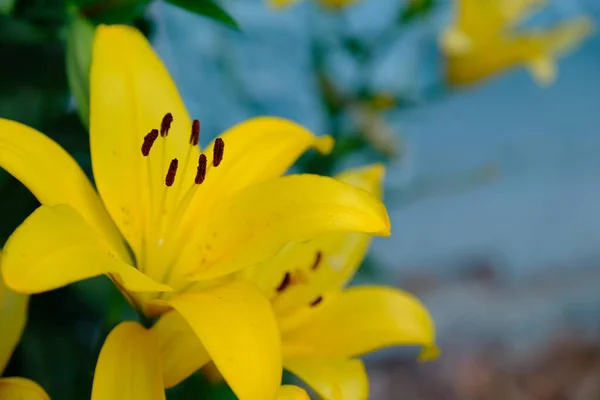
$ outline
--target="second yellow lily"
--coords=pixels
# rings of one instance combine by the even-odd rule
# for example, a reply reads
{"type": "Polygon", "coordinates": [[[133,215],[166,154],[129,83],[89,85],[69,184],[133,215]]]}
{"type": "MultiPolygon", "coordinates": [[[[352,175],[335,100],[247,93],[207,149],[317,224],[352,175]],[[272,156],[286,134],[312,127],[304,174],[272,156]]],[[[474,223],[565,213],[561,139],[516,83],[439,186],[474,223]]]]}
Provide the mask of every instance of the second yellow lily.
{"type": "MultiPolygon", "coordinates": [[[[158,316],[173,309],[191,328],[235,393],[241,400],[272,399],[279,389],[282,369],[280,337],[276,318],[267,297],[249,280],[231,278],[234,273],[268,260],[289,242],[306,240],[333,232],[359,232],[387,236],[391,230],[384,205],[368,193],[333,179],[312,175],[281,176],[297,157],[311,147],[327,152],[333,144],[329,137],[318,138],[302,127],[287,120],[266,117],[249,120],[228,130],[201,154],[198,145],[200,122],[191,120],[166,69],[139,31],[126,26],[100,26],[95,33],[90,80],[90,145],[96,191],[76,162],[57,144],[36,130],[12,121],[0,120],[0,165],[27,186],[42,204],[11,236],[5,246],[3,276],[9,288],[22,293],[39,293],[98,275],[108,275],[137,310],[149,316],[158,316]]],[[[98,363],[108,366],[106,374],[97,369],[93,399],[127,399],[127,393],[137,393],[137,398],[162,398],[164,391],[152,382],[164,372],[161,363],[138,363],[139,359],[124,351],[112,353],[115,362],[98,363]],[[113,370],[111,365],[133,373],[127,380],[113,370]]],[[[145,344],[148,349],[167,340],[133,323],[115,333],[145,344]]],[[[155,357],[150,349],[143,357],[155,357]]]]}

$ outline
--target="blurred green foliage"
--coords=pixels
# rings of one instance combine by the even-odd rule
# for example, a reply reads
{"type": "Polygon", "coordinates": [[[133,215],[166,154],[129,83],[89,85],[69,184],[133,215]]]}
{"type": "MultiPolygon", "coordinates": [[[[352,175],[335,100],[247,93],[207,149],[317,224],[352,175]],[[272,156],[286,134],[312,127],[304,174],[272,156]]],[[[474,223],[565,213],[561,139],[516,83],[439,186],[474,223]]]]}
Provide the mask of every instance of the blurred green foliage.
{"type": "Polygon", "coordinates": [[[219,4],[212,0],[169,0],[169,3],[188,10],[197,14],[202,15],[220,22],[231,28],[239,31],[240,27],[233,17],[219,5],[219,4]]]}
{"type": "Polygon", "coordinates": [[[426,16],[436,5],[436,0],[411,0],[405,8],[401,12],[399,16],[401,22],[406,23],[412,22],[416,20],[420,17],[426,16]]]}
{"type": "Polygon", "coordinates": [[[66,68],[69,86],[74,98],[81,122],[88,128],[89,122],[89,75],[91,60],[91,51],[94,34],[94,27],[90,22],[73,12],[73,15],[68,25],[66,44],[66,68]]]}

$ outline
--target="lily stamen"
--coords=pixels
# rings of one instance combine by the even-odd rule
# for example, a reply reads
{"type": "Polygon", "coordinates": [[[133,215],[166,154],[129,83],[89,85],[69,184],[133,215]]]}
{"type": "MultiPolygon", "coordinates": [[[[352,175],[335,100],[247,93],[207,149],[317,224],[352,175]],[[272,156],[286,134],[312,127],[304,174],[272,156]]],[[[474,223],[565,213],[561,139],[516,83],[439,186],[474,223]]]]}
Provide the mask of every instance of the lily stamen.
{"type": "MultiPolygon", "coordinates": [[[[168,222],[166,230],[167,231],[175,230],[184,216],[186,211],[198,188],[204,181],[211,167],[215,167],[219,166],[223,158],[225,144],[222,138],[216,138],[213,151],[213,163],[209,165],[206,155],[203,152],[199,157],[197,170],[194,182],[174,208],[172,216],[168,222]]],[[[178,260],[178,254],[171,262],[171,266],[166,270],[166,274],[163,278],[163,282],[169,282],[173,266],[178,260]]]]}
{"type": "Polygon", "coordinates": [[[216,138],[213,151],[213,163],[209,166],[206,155],[202,153],[199,157],[197,171],[194,182],[185,194],[176,207],[175,219],[179,216],[183,214],[189,202],[195,193],[197,186],[203,183],[212,166],[217,167],[221,162],[223,158],[225,144],[222,138],[216,138]]]}
{"type": "Polygon", "coordinates": [[[225,144],[223,140],[224,139],[218,138],[215,141],[213,151],[213,166],[215,167],[219,166],[223,158],[224,152],[224,148],[225,144]]]}
{"type": "Polygon", "coordinates": [[[312,307],[314,307],[321,303],[323,301],[323,297],[321,296],[319,296],[314,300],[310,303],[311,308],[312,307]]]}
{"type": "Polygon", "coordinates": [[[165,184],[167,187],[171,187],[173,185],[177,171],[178,167],[178,161],[175,157],[170,163],[169,167],[165,180],[165,184]]]}
{"type": "Polygon", "coordinates": [[[160,135],[161,137],[165,137],[167,136],[171,126],[171,124],[173,121],[173,117],[171,113],[167,113],[163,118],[162,122],[161,123],[160,135]]]}
{"type": "MultiPolygon", "coordinates": [[[[190,145],[186,153],[185,160],[183,166],[184,175],[186,170],[188,170],[188,166],[192,151],[197,146],[199,142],[200,130],[200,121],[196,119],[192,121],[192,125],[189,142],[190,145]]],[[[179,199],[181,190],[183,185],[178,185],[176,193],[175,199],[179,199]]]]}
{"type": "Polygon", "coordinates": [[[322,258],[322,253],[321,251],[317,251],[315,259],[313,265],[311,266],[311,270],[316,270],[319,266],[321,262],[322,258]]]}
{"type": "MultiPolygon", "coordinates": [[[[148,233],[150,237],[146,243],[158,243],[158,247],[164,246],[164,233],[176,229],[184,215],[191,201],[195,196],[198,186],[204,182],[211,167],[218,167],[223,160],[225,144],[223,138],[217,138],[214,143],[213,152],[213,161],[209,166],[206,154],[199,155],[196,174],[192,183],[182,197],[181,191],[185,183],[180,181],[174,190],[168,190],[175,184],[175,180],[179,166],[179,159],[173,158],[170,162],[164,181],[164,188],[159,203],[155,203],[150,199],[151,209],[150,207],[152,233],[148,233]]],[[[159,135],[163,140],[161,146],[162,150],[160,156],[161,164],[165,164],[167,151],[166,139],[174,119],[170,112],[164,115],[160,125],[160,130],[154,129],[144,137],[142,148],[142,156],[147,157],[159,135]]],[[[189,139],[189,147],[182,164],[184,176],[187,171],[192,152],[199,142],[200,130],[200,121],[196,119],[192,123],[189,139]]],[[[152,187],[156,180],[153,176],[150,160],[148,160],[148,178],[151,196],[153,192],[152,187]]],[[[164,281],[168,281],[171,269],[169,267],[164,281]]]]}
{"type": "MultiPolygon", "coordinates": [[[[182,218],[199,185],[203,183],[212,165],[208,165],[206,154],[201,154],[199,158],[196,176],[195,177],[194,182],[181,199],[176,205],[172,220],[170,221],[169,226],[172,227],[182,218]]],[[[223,155],[224,144],[221,147],[221,160],[223,155]]],[[[219,137],[216,141],[224,142],[219,137]]]]}
{"type": "Polygon", "coordinates": [[[280,293],[284,291],[291,283],[291,274],[288,272],[286,272],[282,281],[278,287],[276,289],[277,293],[280,293]]]}
{"type": "Polygon", "coordinates": [[[151,132],[150,132],[144,137],[144,141],[141,148],[142,153],[144,157],[148,156],[153,145],[158,136],[158,130],[153,128],[151,132]]]}
{"type": "Polygon", "coordinates": [[[200,129],[200,124],[199,120],[195,119],[192,124],[192,131],[190,137],[190,144],[193,146],[197,146],[199,141],[200,129]]]}
{"type": "Polygon", "coordinates": [[[207,158],[205,154],[201,154],[199,158],[199,159],[196,176],[195,177],[195,184],[198,185],[203,183],[205,179],[207,170],[207,158]]]}
{"type": "MultiPolygon", "coordinates": [[[[162,238],[163,217],[162,214],[166,213],[166,207],[168,194],[169,190],[168,190],[174,183],[178,167],[178,160],[179,159],[175,158],[171,160],[165,179],[165,187],[163,191],[162,199],[159,210],[158,218],[159,228],[158,230],[159,234],[159,238],[162,238]]],[[[161,243],[162,239],[158,239],[161,243]]]]}

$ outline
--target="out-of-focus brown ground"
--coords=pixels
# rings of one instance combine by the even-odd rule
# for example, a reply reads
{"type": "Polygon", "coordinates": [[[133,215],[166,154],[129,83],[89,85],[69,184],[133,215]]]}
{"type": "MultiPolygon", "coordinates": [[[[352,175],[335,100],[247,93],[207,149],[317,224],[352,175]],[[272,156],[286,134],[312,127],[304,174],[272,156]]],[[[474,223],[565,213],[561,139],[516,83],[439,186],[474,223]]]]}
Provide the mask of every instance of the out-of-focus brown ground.
{"type": "Polygon", "coordinates": [[[446,351],[440,359],[432,363],[424,364],[394,360],[377,361],[368,366],[371,385],[371,399],[376,400],[586,400],[600,400],[600,345],[581,339],[574,335],[567,335],[553,341],[542,349],[529,355],[524,355],[505,351],[498,345],[483,347],[476,350],[458,349],[446,351]]]}
{"type": "MultiPolygon", "coordinates": [[[[433,303],[439,307],[469,289],[469,297],[464,297],[462,303],[457,303],[460,311],[452,313],[450,324],[445,320],[446,337],[451,336],[451,343],[440,343],[443,355],[436,361],[423,364],[391,355],[377,358],[367,362],[370,379],[370,400],[600,400],[600,336],[595,320],[598,314],[588,312],[599,304],[595,297],[584,294],[598,291],[598,269],[575,272],[571,269],[559,269],[556,274],[544,274],[519,284],[517,289],[503,281],[494,263],[482,262],[463,266],[456,282],[426,274],[417,274],[407,277],[398,285],[421,297],[437,293],[442,302],[433,303]],[[562,306],[567,318],[580,307],[586,316],[583,321],[587,327],[582,330],[572,321],[583,322],[578,319],[557,320],[562,323],[544,325],[548,330],[546,335],[527,331],[528,326],[536,327],[538,323],[526,324],[537,319],[542,322],[555,316],[547,309],[560,310],[562,306]],[[531,338],[517,345],[508,338],[504,341],[503,334],[488,336],[477,334],[477,328],[485,327],[484,320],[502,323],[490,326],[517,327],[519,335],[531,338]],[[596,326],[591,332],[588,325],[596,326]],[[477,311],[468,311],[469,306],[477,311]]],[[[515,332],[508,329],[504,333],[515,332]]]]}

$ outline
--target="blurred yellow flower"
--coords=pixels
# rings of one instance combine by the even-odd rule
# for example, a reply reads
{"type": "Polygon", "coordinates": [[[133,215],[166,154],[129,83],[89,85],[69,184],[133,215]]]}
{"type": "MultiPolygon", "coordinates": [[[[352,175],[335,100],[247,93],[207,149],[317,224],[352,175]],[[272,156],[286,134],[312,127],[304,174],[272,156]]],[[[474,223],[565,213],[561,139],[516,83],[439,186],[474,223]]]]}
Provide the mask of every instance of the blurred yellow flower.
{"type": "MultiPolygon", "coordinates": [[[[318,0],[318,3],[326,8],[333,9],[339,9],[355,3],[359,0],[318,0]]],[[[268,0],[268,3],[272,6],[276,8],[288,7],[300,1],[301,0],[268,0]]]]}
{"type": "MultiPolygon", "coordinates": [[[[19,341],[25,325],[26,320],[28,297],[30,296],[16,293],[6,287],[3,280],[0,275],[0,375],[2,374],[15,348],[19,341]]],[[[36,383],[27,379],[18,377],[8,377],[4,378],[0,378],[0,399],[47,400],[50,398],[41,387],[36,383]]],[[[0,254],[0,265],[1,263],[1,252],[0,254]]]]}
{"type": "MultiPolygon", "coordinates": [[[[42,204],[11,236],[5,246],[3,275],[8,287],[23,293],[39,293],[98,275],[108,275],[134,307],[147,315],[156,316],[173,309],[187,321],[230,386],[240,399],[272,399],[281,381],[281,349],[277,324],[271,305],[260,290],[250,281],[230,278],[231,274],[269,259],[290,241],[301,241],[332,232],[362,232],[388,236],[390,227],[384,204],[369,194],[330,178],[313,175],[280,176],[309,146],[329,152],[333,139],[325,137],[318,138],[299,125],[283,119],[266,117],[249,120],[228,130],[201,154],[198,145],[199,121],[192,122],[165,67],[141,33],[127,26],[100,26],[95,34],[90,79],[90,140],[92,163],[97,192],[75,161],[61,147],[38,131],[13,121],[0,120],[0,165],[26,185],[42,204]]],[[[126,357],[118,362],[119,371],[134,371],[129,380],[114,372],[100,375],[117,381],[101,383],[115,392],[106,399],[131,398],[115,394],[129,390],[148,391],[148,379],[160,372],[160,365],[133,366],[126,357]]]]}
{"type": "Polygon", "coordinates": [[[446,58],[446,78],[449,84],[458,86],[474,84],[517,66],[526,66],[539,84],[547,85],[553,82],[556,76],[556,60],[567,52],[575,49],[593,30],[593,24],[590,18],[583,16],[562,23],[551,28],[542,30],[538,29],[520,30],[519,25],[534,9],[543,5],[546,0],[457,0],[457,19],[443,34],[440,41],[442,50],[446,58]]]}
{"type": "MultiPolygon", "coordinates": [[[[437,356],[434,324],[426,308],[414,296],[393,288],[381,286],[362,286],[344,289],[363,260],[371,239],[368,234],[330,234],[311,240],[289,244],[275,257],[261,265],[245,270],[242,274],[260,287],[271,300],[282,336],[283,366],[306,382],[326,400],[343,400],[366,399],[368,395],[368,380],[362,361],[355,357],[388,346],[405,345],[422,347],[420,358],[426,360],[437,356]]],[[[165,378],[172,385],[182,380],[206,363],[207,353],[181,317],[173,312],[165,315],[153,329],[161,335],[160,351],[165,359],[182,360],[175,365],[165,364],[165,369],[172,372],[165,378]]],[[[336,177],[341,181],[354,185],[381,198],[384,169],[380,164],[367,167],[347,171],[336,177]]]]}

